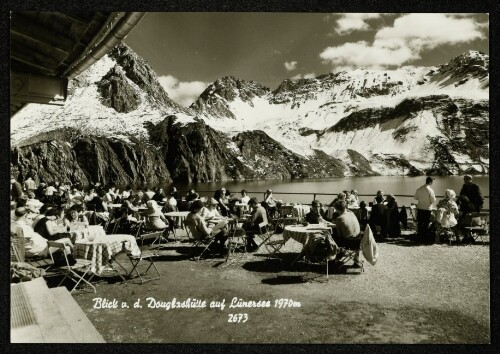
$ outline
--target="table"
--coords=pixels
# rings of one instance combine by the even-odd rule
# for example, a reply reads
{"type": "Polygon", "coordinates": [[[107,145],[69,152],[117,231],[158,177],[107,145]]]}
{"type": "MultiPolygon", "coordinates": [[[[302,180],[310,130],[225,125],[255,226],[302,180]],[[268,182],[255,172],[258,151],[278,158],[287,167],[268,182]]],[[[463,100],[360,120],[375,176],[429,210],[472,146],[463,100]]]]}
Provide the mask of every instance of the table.
{"type": "Polygon", "coordinates": [[[114,234],[112,235],[99,235],[92,241],[87,240],[85,239],[76,241],[73,250],[73,254],[75,258],[82,258],[90,260],[92,261],[91,272],[98,275],[101,274],[107,265],[114,266],[110,263],[113,261],[113,257],[124,250],[131,251],[131,254],[135,256],[140,256],[141,252],[137,244],[135,237],[131,235],[121,234],[114,234]]]}
{"type": "MultiPolygon", "coordinates": [[[[171,211],[173,212],[168,212],[163,214],[167,217],[171,217],[180,218],[182,228],[185,230],[189,239],[190,234],[189,230],[186,226],[185,224],[185,220],[187,216],[189,213],[189,211],[171,211]]],[[[174,237],[175,235],[175,230],[174,232],[174,237]]]]}
{"type": "Polygon", "coordinates": [[[242,216],[244,213],[249,211],[249,207],[247,203],[236,202],[235,204],[234,202],[234,206],[238,211],[238,216],[242,216]]]}
{"type": "Polygon", "coordinates": [[[90,225],[85,228],[80,228],[68,231],[71,235],[71,241],[74,243],[79,241],[80,240],[92,240],[98,237],[107,236],[103,227],[99,225],[90,225]]]}
{"type": "MultiPolygon", "coordinates": [[[[283,237],[286,242],[291,238],[300,243],[303,244],[303,249],[291,264],[293,265],[294,263],[305,255],[313,253],[318,243],[325,238],[325,232],[330,233],[331,227],[324,226],[319,224],[310,224],[306,226],[285,226],[283,234],[283,237]]],[[[330,256],[334,256],[336,253],[330,256]]]]}

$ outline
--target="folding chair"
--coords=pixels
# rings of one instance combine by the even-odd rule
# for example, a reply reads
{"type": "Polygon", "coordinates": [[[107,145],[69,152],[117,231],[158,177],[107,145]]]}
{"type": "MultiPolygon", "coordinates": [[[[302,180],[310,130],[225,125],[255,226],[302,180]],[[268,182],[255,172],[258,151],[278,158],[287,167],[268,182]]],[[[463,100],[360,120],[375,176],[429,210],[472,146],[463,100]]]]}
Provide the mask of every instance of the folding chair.
{"type": "Polygon", "coordinates": [[[133,267],[131,271],[128,273],[127,277],[131,278],[133,273],[135,272],[141,281],[141,285],[148,281],[158,279],[162,276],[154,263],[154,258],[158,257],[160,254],[150,251],[145,251],[138,255],[133,255],[129,251],[127,255],[133,267]],[[147,267],[145,271],[141,273],[138,268],[139,268],[141,262],[146,262],[147,267]],[[156,276],[147,277],[148,271],[152,268],[156,271],[156,276]]]}
{"type": "MultiPolygon", "coordinates": [[[[361,245],[361,241],[359,246],[355,247],[345,245],[341,246],[339,244],[339,253],[340,257],[336,258],[336,263],[344,266],[351,261],[355,264],[357,263],[360,267],[360,271],[364,273],[364,265],[363,261],[359,257],[361,251],[360,247],[361,245]]],[[[358,237],[361,239],[364,233],[363,230],[358,237]]]]}
{"type": "Polygon", "coordinates": [[[144,240],[147,239],[154,238],[154,240],[151,244],[152,248],[157,241],[158,243],[158,247],[161,247],[162,243],[162,239],[166,243],[168,243],[168,241],[163,235],[164,231],[168,229],[167,228],[155,230],[146,229],[145,224],[146,221],[141,221],[138,228],[136,235],[136,239],[140,239],[141,243],[141,246],[143,246],[144,240]]]}
{"type": "Polygon", "coordinates": [[[197,238],[198,234],[197,230],[196,230],[192,224],[187,224],[186,226],[190,229],[191,238],[188,240],[192,242],[192,246],[191,246],[193,249],[201,247],[203,247],[203,249],[201,253],[197,256],[192,255],[194,256],[192,257],[197,261],[199,261],[204,253],[208,251],[210,252],[210,255],[214,255],[210,248],[210,246],[214,243],[215,239],[215,237],[209,237],[197,238]]]}
{"type": "MultiPolygon", "coordinates": [[[[77,263],[71,266],[68,261],[66,248],[64,244],[60,242],[52,241],[48,241],[49,247],[53,247],[59,249],[64,253],[65,265],[57,266],[53,267],[62,273],[64,277],[58,285],[59,286],[68,278],[72,280],[75,284],[70,293],[74,291],[81,282],[82,282],[91,287],[96,294],[96,289],[85,277],[89,272],[91,268],[92,263],[90,260],[82,259],[76,259],[77,263]],[[80,271],[82,275],[78,274],[80,271]]],[[[52,253],[49,254],[53,262],[54,261],[52,253]]]]}
{"type": "Polygon", "coordinates": [[[278,255],[281,249],[284,245],[286,241],[284,240],[282,235],[276,235],[273,239],[274,231],[269,225],[262,221],[259,225],[260,234],[258,234],[262,241],[258,248],[260,248],[263,244],[268,252],[267,260],[273,258],[282,261],[282,259],[278,255]]]}
{"type": "Polygon", "coordinates": [[[480,238],[482,243],[485,243],[485,238],[488,237],[489,239],[489,212],[475,212],[473,213],[468,213],[466,216],[466,220],[470,221],[464,228],[472,239],[477,242],[480,238]]]}
{"type": "Polygon", "coordinates": [[[238,226],[238,220],[236,217],[234,228],[230,231],[229,236],[227,241],[228,243],[228,250],[226,258],[226,263],[232,253],[233,255],[234,252],[241,249],[245,252],[247,252],[246,243],[246,236],[247,238],[246,232],[243,228],[238,226]]]}

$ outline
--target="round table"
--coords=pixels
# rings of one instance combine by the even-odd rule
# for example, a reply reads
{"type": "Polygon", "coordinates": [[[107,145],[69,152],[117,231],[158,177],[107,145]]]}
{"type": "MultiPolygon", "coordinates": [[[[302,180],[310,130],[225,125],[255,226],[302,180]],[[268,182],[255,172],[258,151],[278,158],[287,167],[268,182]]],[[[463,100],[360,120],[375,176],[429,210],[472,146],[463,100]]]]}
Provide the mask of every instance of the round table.
{"type": "Polygon", "coordinates": [[[71,241],[74,243],[80,240],[92,240],[98,237],[105,236],[107,236],[103,227],[99,225],[89,225],[89,226],[68,231],[71,235],[71,241]]]}
{"type": "Polygon", "coordinates": [[[293,226],[289,225],[284,227],[283,237],[286,242],[291,238],[300,243],[303,244],[303,249],[291,264],[293,265],[298,259],[307,254],[312,254],[317,244],[320,240],[324,239],[326,235],[325,233],[330,233],[331,227],[326,226],[318,224],[310,224],[306,226],[293,226]]]}

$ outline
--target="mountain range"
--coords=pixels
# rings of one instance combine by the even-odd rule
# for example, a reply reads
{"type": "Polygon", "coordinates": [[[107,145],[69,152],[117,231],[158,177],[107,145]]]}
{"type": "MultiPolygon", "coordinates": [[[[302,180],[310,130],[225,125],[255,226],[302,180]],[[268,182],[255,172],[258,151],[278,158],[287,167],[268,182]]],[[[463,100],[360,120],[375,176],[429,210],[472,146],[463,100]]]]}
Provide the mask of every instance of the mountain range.
{"type": "Polygon", "coordinates": [[[115,184],[178,182],[204,182],[216,180],[327,177],[345,176],[483,173],[489,172],[489,55],[476,51],[469,51],[438,67],[417,67],[407,66],[392,70],[356,70],[331,73],[309,79],[285,80],[274,91],[254,81],[246,81],[230,76],[221,78],[209,85],[190,107],[182,107],[171,99],[160,84],[156,74],[147,62],[124,44],[120,44],[85,72],[70,82],[67,102],[62,107],[29,105],[11,119],[11,170],[23,176],[30,170],[46,180],[116,183],[115,184]]]}

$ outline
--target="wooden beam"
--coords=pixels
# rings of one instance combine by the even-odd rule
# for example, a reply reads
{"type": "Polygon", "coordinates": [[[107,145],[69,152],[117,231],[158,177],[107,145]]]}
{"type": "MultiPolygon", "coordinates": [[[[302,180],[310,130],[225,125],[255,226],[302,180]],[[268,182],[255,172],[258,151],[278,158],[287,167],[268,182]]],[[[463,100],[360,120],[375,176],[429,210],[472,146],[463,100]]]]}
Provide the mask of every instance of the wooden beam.
{"type": "Polygon", "coordinates": [[[75,41],[65,36],[46,27],[30,21],[19,15],[14,13],[12,17],[11,26],[11,32],[15,33],[20,35],[48,45],[66,53],[66,56],[72,50],[75,44],[75,41]]]}
{"type": "Polygon", "coordinates": [[[28,56],[21,53],[13,50],[11,48],[11,59],[18,61],[22,63],[31,67],[36,68],[48,74],[52,75],[56,75],[57,73],[57,67],[51,68],[41,65],[36,62],[34,62],[33,57],[28,56]]]}
{"type": "Polygon", "coordinates": [[[45,76],[24,74],[20,73],[11,73],[10,78],[10,97],[11,103],[19,102],[28,103],[59,104],[59,105],[63,104],[67,96],[67,89],[68,81],[69,80],[45,76]]]}

